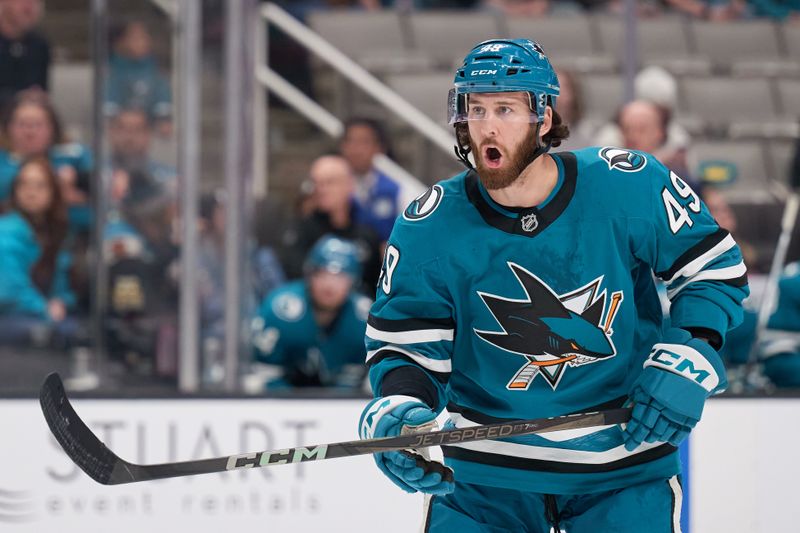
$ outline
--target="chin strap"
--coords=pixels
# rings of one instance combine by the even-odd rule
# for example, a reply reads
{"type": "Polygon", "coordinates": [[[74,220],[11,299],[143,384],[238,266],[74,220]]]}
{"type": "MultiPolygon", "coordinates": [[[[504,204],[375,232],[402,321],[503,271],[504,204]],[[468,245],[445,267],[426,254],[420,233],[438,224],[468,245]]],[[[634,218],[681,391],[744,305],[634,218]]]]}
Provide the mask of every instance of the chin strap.
{"type": "Polygon", "coordinates": [[[467,147],[466,148],[458,144],[454,146],[454,151],[456,156],[468,169],[472,170],[474,168],[468,157],[469,153],[471,152],[471,148],[467,147]]]}
{"type": "Polygon", "coordinates": [[[529,164],[544,153],[548,152],[551,146],[550,141],[543,145],[540,141],[539,133],[541,128],[542,122],[538,122],[536,128],[535,136],[536,148],[533,153],[533,155],[529,164]]]}

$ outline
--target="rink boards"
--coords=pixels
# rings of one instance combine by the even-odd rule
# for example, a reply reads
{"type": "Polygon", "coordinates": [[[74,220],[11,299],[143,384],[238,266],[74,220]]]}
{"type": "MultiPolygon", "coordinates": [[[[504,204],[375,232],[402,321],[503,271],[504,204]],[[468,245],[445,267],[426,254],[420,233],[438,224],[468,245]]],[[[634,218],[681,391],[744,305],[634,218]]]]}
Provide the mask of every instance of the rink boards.
{"type": "MultiPolygon", "coordinates": [[[[35,400],[0,400],[0,421],[3,432],[0,447],[0,530],[16,532],[62,531],[67,532],[230,532],[381,531],[387,533],[417,531],[421,522],[422,498],[399,491],[376,471],[369,456],[110,487],[97,484],[72,465],[49,434],[35,400]]],[[[690,443],[689,502],[691,532],[756,532],[795,531],[800,518],[796,495],[800,493],[800,399],[723,399],[711,401],[690,443]]],[[[363,400],[291,400],[263,399],[161,400],[74,400],[77,411],[108,446],[128,461],[143,463],[184,460],[353,439],[363,400]]]]}

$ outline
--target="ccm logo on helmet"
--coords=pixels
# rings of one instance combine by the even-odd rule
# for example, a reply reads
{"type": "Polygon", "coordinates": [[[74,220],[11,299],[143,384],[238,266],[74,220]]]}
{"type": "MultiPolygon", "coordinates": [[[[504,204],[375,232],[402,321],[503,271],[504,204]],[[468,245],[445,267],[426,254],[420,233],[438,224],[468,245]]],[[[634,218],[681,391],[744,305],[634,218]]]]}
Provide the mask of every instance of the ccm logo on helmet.
{"type": "Polygon", "coordinates": [[[493,75],[497,74],[498,70],[472,70],[470,74],[471,76],[480,75],[493,75]]]}

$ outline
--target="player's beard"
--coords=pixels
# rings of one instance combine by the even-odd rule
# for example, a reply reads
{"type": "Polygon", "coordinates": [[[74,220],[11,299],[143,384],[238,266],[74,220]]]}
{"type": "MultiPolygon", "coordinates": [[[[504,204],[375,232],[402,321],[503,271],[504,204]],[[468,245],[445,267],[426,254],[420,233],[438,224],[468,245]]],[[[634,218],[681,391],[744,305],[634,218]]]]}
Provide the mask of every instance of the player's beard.
{"type": "Polygon", "coordinates": [[[515,182],[531,162],[536,158],[537,140],[537,128],[530,124],[528,133],[519,146],[508,152],[508,161],[501,168],[489,168],[484,163],[484,153],[482,147],[475,148],[474,142],[470,141],[476,164],[476,168],[482,183],[487,190],[494,190],[506,188],[515,182]]]}

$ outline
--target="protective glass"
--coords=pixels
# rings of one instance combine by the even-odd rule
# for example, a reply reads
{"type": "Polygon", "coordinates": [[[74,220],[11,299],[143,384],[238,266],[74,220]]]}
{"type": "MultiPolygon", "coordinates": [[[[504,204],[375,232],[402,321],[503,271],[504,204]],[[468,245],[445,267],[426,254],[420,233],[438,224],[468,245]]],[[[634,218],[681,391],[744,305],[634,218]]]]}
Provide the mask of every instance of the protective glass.
{"type": "Polygon", "coordinates": [[[508,123],[538,123],[540,119],[535,110],[536,106],[531,93],[524,88],[504,87],[500,92],[497,85],[482,87],[469,86],[469,93],[460,93],[461,88],[451,89],[448,98],[448,123],[452,125],[459,123],[473,121],[498,120],[508,123]],[[520,99],[520,95],[504,97],[503,94],[512,92],[524,93],[520,99]],[[488,98],[470,98],[476,94],[483,94],[488,98]]]}

